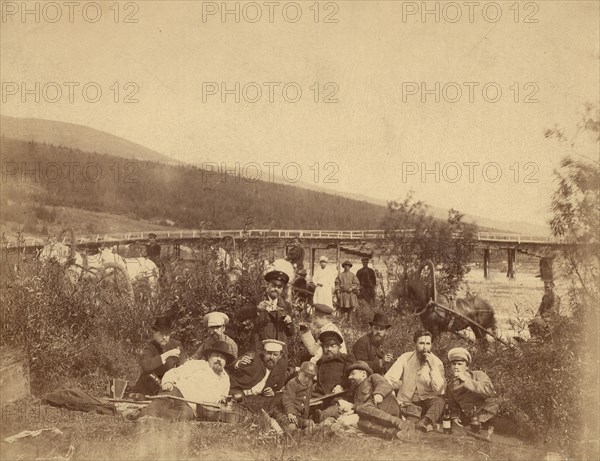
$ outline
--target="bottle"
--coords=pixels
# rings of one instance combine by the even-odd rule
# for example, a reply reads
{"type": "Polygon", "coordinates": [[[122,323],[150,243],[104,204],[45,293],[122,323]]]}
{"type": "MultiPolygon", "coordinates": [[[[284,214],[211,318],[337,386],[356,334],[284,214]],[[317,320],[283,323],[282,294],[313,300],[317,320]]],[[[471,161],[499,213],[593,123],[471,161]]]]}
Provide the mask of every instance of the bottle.
{"type": "Polygon", "coordinates": [[[479,434],[481,426],[481,424],[477,416],[477,408],[478,407],[474,406],[472,412],[472,416],[470,424],[471,433],[472,432],[476,434],[479,434]]]}
{"type": "Polygon", "coordinates": [[[450,412],[450,407],[448,403],[446,403],[444,408],[442,424],[444,434],[452,434],[452,424],[450,412]]]}

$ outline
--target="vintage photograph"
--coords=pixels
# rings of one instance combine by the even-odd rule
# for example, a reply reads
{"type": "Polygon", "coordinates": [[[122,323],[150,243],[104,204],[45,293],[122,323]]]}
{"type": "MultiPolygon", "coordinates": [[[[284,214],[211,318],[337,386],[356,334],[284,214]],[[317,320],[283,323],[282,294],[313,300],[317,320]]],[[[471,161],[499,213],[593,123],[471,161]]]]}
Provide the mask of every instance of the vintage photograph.
{"type": "Polygon", "coordinates": [[[225,461],[378,460],[600,460],[599,318],[600,284],[600,2],[591,0],[408,1],[392,0],[201,1],[195,0],[0,1],[0,269],[0,459],[12,460],[220,460],[225,461]]]}

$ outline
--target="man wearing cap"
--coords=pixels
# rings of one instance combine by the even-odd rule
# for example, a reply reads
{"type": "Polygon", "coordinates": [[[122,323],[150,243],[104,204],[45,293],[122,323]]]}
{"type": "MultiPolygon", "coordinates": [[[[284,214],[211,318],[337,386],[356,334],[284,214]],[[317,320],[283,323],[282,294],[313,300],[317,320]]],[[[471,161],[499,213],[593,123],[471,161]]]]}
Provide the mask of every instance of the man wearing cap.
{"type": "Polygon", "coordinates": [[[311,291],[308,290],[306,277],[308,272],[304,269],[299,269],[297,278],[294,280],[292,288],[293,293],[298,300],[299,301],[307,302],[311,291]]]}
{"type": "Polygon", "coordinates": [[[215,405],[223,401],[229,393],[230,383],[229,377],[224,368],[235,359],[229,352],[229,347],[224,341],[218,341],[205,351],[205,360],[189,360],[179,367],[170,370],[163,375],[162,387],[163,391],[161,395],[178,397],[191,401],[187,402],[169,398],[163,398],[155,400],[141,412],[140,417],[156,417],[174,421],[180,421],[194,419],[196,407],[196,403],[203,403],[215,405]]]}
{"type": "Polygon", "coordinates": [[[385,337],[391,325],[384,313],[378,312],[374,314],[373,320],[369,322],[369,332],[358,339],[353,346],[353,353],[355,358],[366,362],[375,373],[384,374],[389,370],[393,362],[393,356],[389,353],[384,353],[383,344],[385,337]]]}
{"type": "Polygon", "coordinates": [[[528,325],[529,330],[532,338],[538,338],[545,339],[549,337],[552,331],[553,326],[555,326],[559,320],[559,315],[561,300],[559,296],[555,294],[554,289],[555,283],[551,280],[544,280],[544,294],[536,315],[528,325]]]}
{"type": "Polygon", "coordinates": [[[338,301],[338,307],[344,314],[350,314],[353,309],[358,306],[358,300],[357,296],[360,286],[360,282],[354,273],[349,271],[353,264],[347,260],[342,263],[343,272],[338,275],[335,281],[335,288],[338,301]]]}
{"type": "Polygon", "coordinates": [[[427,331],[417,331],[412,337],[415,344],[415,351],[405,353],[400,356],[385,375],[385,377],[395,389],[398,389],[398,400],[407,415],[421,417],[416,427],[426,432],[433,430],[433,426],[440,418],[445,404],[442,396],[446,387],[446,381],[444,375],[444,369],[442,361],[431,352],[432,344],[432,334],[427,331]]]}
{"type": "Polygon", "coordinates": [[[301,428],[311,428],[312,421],[306,418],[309,406],[317,368],[315,364],[311,362],[302,362],[297,376],[287,382],[284,388],[282,399],[283,411],[284,409],[283,418],[278,418],[282,427],[287,427],[288,430],[293,430],[301,428]]]}
{"type": "Polygon", "coordinates": [[[294,238],[293,245],[288,251],[287,259],[296,269],[298,271],[304,268],[303,264],[304,256],[304,249],[300,246],[300,242],[298,238],[294,238]]]}
{"type": "Polygon", "coordinates": [[[276,413],[277,406],[281,403],[281,394],[287,378],[287,360],[283,355],[284,342],[274,339],[267,339],[262,341],[262,351],[257,353],[253,351],[245,353],[231,367],[231,394],[237,402],[241,403],[254,412],[259,412],[262,408],[273,417],[276,413]]]}
{"type": "Polygon", "coordinates": [[[219,312],[210,312],[203,317],[208,330],[208,336],[197,350],[193,356],[193,358],[199,358],[204,356],[204,351],[211,347],[216,341],[224,341],[230,348],[230,352],[236,359],[238,355],[238,347],[234,340],[225,334],[225,327],[229,322],[229,318],[226,314],[219,312]]]}
{"type": "Polygon", "coordinates": [[[495,398],[496,394],[492,382],[484,371],[470,371],[469,367],[472,361],[471,354],[464,347],[452,348],[448,353],[448,358],[453,376],[453,380],[449,383],[446,393],[446,401],[450,407],[452,420],[458,425],[468,424],[475,406],[479,420],[484,428],[498,412],[499,406],[495,398]]]}
{"type": "Polygon", "coordinates": [[[152,340],[146,346],[142,351],[140,363],[141,367],[140,375],[136,383],[132,389],[132,393],[137,393],[145,395],[156,395],[160,390],[162,376],[169,370],[182,364],[186,360],[186,356],[181,350],[181,343],[171,338],[172,324],[168,317],[162,316],[155,319],[151,327],[152,340]]]}
{"type": "Polygon", "coordinates": [[[369,258],[363,257],[361,260],[363,267],[357,271],[356,276],[359,281],[361,289],[360,290],[360,297],[371,306],[374,305],[375,301],[376,286],[377,282],[375,271],[371,268],[368,267],[369,262],[369,258]]]}
{"type": "Polygon", "coordinates": [[[367,363],[363,361],[356,361],[347,368],[348,378],[353,390],[353,402],[355,411],[359,418],[358,427],[365,432],[388,438],[394,438],[401,435],[399,431],[408,429],[410,425],[400,418],[400,408],[393,392],[393,388],[383,376],[374,373],[367,363]]]}
{"type": "MultiPolygon", "coordinates": [[[[334,324],[332,320],[333,308],[323,304],[316,304],[312,307],[314,308],[312,323],[317,330],[317,339],[324,331],[335,331],[342,339],[340,350],[341,354],[347,354],[347,348],[345,343],[343,340],[343,336],[338,326],[334,324]]],[[[308,351],[312,357],[310,361],[316,364],[321,357],[322,357],[323,353],[322,347],[320,343],[315,341],[311,331],[306,324],[300,323],[301,338],[308,351]]]]}
{"type": "Polygon", "coordinates": [[[153,233],[149,233],[148,236],[149,240],[145,248],[145,257],[151,259],[158,267],[160,264],[161,246],[157,242],[157,236],[153,233]]]}
{"type": "Polygon", "coordinates": [[[322,304],[333,307],[333,294],[335,286],[335,282],[337,275],[335,268],[328,266],[328,258],[324,255],[319,258],[319,267],[316,268],[312,281],[316,286],[313,298],[314,304],[322,304]]]}
{"type": "MultiPolygon", "coordinates": [[[[264,277],[267,282],[267,286],[264,294],[254,298],[237,313],[237,317],[239,321],[254,320],[254,348],[259,351],[262,346],[262,341],[268,339],[275,339],[282,342],[287,346],[287,339],[295,334],[295,327],[292,320],[292,308],[291,304],[283,299],[282,294],[290,278],[282,271],[275,270],[267,273],[264,277]]],[[[286,346],[284,353],[287,354],[286,346]]]]}

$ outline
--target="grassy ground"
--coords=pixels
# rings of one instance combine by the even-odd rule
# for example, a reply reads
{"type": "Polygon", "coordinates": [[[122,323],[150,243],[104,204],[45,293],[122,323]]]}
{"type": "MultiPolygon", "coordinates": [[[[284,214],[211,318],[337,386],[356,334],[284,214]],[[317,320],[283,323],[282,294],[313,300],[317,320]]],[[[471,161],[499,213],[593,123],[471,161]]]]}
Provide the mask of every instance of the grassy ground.
{"type": "Polygon", "coordinates": [[[279,438],[261,431],[261,423],[227,424],[202,422],[145,424],[129,422],[119,416],[104,416],[49,407],[33,399],[2,405],[2,439],[22,431],[58,427],[64,435],[45,432],[34,438],[25,438],[13,443],[1,442],[1,459],[69,459],[92,460],[113,459],[136,460],[169,460],[192,459],[221,460],[286,460],[290,461],[303,460],[440,460],[521,460],[544,459],[545,452],[522,444],[518,441],[494,435],[493,443],[481,441],[457,432],[450,437],[439,433],[419,434],[414,442],[387,441],[357,433],[335,433],[319,430],[313,434],[299,434],[279,438]]]}

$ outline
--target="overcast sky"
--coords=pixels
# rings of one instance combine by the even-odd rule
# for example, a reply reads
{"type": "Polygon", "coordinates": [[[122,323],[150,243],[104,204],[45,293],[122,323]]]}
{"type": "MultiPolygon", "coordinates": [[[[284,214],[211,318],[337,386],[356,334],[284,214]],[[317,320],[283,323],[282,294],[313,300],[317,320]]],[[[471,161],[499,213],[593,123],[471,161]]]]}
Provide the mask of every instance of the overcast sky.
{"type": "MultiPolygon", "coordinates": [[[[228,169],[257,162],[265,180],[269,170],[265,162],[279,162],[274,171],[279,174],[283,165],[297,162],[286,170],[290,181],[296,178],[341,192],[349,191],[384,200],[404,197],[408,189],[432,205],[497,219],[545,223],[552,189],[552,171],[566,150],[553,140],[544,139],[544,129],[556,125],[572,130],[584,103],[599,100],[599,3],[591,1],[511,2],[476,2],[471,12],[465,2],[425,2],[434,13],[422,17],[421,2],[377,2],[355,1],[321,2],[227,3],[231,10],[239,9],[239,23],[233,13],[221,18],[221,2],[143,1],[116,4],[100,1],[102,17],[92,23],[99,11],[87,1],[75,6],[70,23],[68,4],[29,2],[31,11],[40,10],[22,17],[21,2],[2,2],[1,45],[2,115],[43,118],[81,124],[112,133],[184,161],[225,163],[228,169]],[[64,90],[58,102],[50,85],[37,104],[32,95],[8,94],[6,82],[26,82],[30,88],[56,81],[64,90]],[[85,101],[81,88],[90,81],[103,91],[97,103],[85,101]],[[78,82],[70,103],[67,82],[78,82]],[[233,93],[221,95],[221,83],[233,93]],[[124,103],[126,95],[139,102],[124,103]],[[432,93],[422,95],[423,84],[432,93]],[[432,171],[423,178],[422,167],[432,171]]],[[[86,95],[91,100],[95,96],[93,84],[86,95]]],[[[255,166],[244,171],[255,177],[255,166]]]]}

